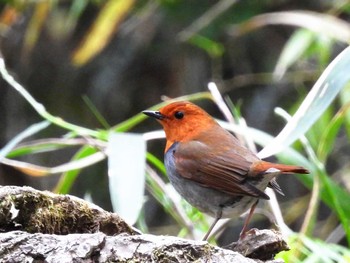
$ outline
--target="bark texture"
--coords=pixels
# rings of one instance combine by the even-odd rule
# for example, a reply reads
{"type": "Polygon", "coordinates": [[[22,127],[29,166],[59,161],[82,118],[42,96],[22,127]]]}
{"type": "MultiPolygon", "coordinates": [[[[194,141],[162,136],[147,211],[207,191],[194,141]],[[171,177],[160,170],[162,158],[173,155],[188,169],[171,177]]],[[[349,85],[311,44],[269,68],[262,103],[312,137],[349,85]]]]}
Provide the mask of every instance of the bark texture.
{"type": "Polygon", "coordinates": [[[168,236],[158,236],[141,233],[123,221],[118,215],[106,211],[81,199],[67,195],[59,195],[44,191],[39,191],[29,187],[1,186],[0,191],[0,240],[0,262],[46,262],[53,263],[58,262],[62,263],[69,262],[194,262],[236,262],[241,263],[264,262],[280,262],[272,259],[275,253],[288,248],[279,233],[271,230],[250,230],[244,239],[226,249],[214,246],[204,241],[194,241],[168,236]]]}

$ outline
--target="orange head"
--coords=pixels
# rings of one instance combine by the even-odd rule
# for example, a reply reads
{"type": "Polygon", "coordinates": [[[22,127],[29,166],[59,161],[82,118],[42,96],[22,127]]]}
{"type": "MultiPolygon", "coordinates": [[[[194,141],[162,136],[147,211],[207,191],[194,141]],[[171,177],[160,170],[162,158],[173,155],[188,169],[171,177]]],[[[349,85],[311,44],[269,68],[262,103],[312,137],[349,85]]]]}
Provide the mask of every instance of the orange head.
{"type": "Polygon", "coordinates": [[[149,116],[156,118],[161,124],[166,134],[167,143],[165,151],[175,142],[184,142],[190,140],[195,137],[202,132],[206,130],[214,125],[218,125],[217,123],[209,114],[199,107],[189,102],[183,101],[175,102],[163,107],[158,111],[143,111],[143,113],[149,116]]]}

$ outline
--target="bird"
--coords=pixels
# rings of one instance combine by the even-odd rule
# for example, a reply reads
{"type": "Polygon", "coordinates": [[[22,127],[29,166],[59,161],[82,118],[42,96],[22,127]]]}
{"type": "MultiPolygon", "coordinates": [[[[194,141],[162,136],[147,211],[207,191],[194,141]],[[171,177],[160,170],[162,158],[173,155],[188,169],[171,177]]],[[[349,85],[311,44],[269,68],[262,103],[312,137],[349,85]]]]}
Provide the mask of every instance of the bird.
{"type": "Polygon", "coordinates": [[[164,152],[164,162],[169,180],[175,189],[186,201],[199,210],[215,218],[203,240],[207,240],[216,223],[222,218],[231,218],[239,216],[250,209],[240,234],[240,239],[244,237],[247,231],[248,225],[259,199],[268,200],[269,196],[264,191],[268,186],[283,195],[282,191],[275,178],[281,174],[309,174],[308,170],[300,166],[277,164],[261,160],[257,155],[247,148],[232,134],[220,126],[218,122],[199,106],[187,101],[179,101],[168,104],[157,111],[142,111],[145,115],[155,118],[163,127],[166,137],[166,144],[164,152]]]}

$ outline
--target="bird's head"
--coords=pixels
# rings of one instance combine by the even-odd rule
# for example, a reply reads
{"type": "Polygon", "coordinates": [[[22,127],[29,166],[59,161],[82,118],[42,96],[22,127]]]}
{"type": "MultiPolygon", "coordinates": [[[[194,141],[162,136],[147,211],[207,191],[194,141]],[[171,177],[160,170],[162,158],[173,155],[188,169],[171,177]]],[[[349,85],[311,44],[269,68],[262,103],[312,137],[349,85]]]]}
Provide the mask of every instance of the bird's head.
{"type": "Polygon", "coordinates": [[[149,116],[157,119],[161,124],[166,134],[167,142],[166,150],[175,142],[184,142],[192,139],[202,132],[208,129],[214,125],[218,125],[214,119],[206,112],[202,109],[192,103],[184,101],[175,102],[163,107],[158,111],[143,111],[143,113],[149,116]]]}

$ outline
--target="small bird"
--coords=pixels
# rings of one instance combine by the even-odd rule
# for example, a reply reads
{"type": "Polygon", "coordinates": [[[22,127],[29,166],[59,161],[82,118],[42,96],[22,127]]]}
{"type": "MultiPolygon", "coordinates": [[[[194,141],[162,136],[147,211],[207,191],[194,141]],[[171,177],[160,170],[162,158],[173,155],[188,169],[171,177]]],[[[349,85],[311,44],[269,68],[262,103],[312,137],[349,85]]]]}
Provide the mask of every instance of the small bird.
{"type": "Polygon", "coordinates": [[[207,240],[216,223],[222,218],[229,218],[241,215],[244,211],[250,210],[240,235],[241,239],[245,234],[249,223],[259,199],[269,200],[269,196],[263,192],[267,187],[271,187],[279,193],[284,194],[275,179],[276,175],[293,173],[306,174],[310,172],[303,167],[266,162],[261,160],[251,151],[242,145],[239,140],[223,128],[204,110],[190,102],[183,101],[169,104],[158,111],[143,111],[144,114],[157,119],[163,127],[166,135],[166,143],[164,161],[169,180],[179,194],[193,206],[215,218],[203,240],[207,240]]]}

